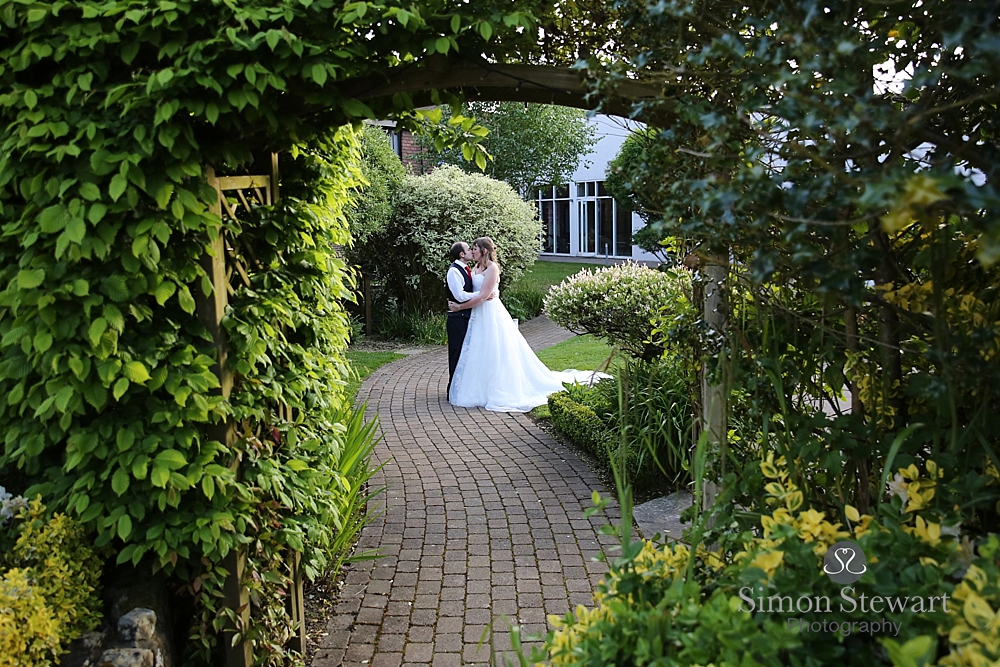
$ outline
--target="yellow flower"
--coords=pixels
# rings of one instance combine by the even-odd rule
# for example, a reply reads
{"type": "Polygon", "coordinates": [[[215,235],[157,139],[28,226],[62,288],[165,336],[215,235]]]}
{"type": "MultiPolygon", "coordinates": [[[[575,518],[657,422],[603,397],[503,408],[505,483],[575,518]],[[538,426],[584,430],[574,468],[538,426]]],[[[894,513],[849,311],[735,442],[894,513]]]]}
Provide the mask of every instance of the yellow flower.
{"type": "Polygon", "coordinates": [[[916,516],[916,525],[913,531],[919,538],[932,546],[937,546],[940,542],[940,524],[932,522],[925,522],[921,516],[916,516]]]}
{"type": "Polygon", "coordinates": [[[774,551],[772,552],[759,554],[751,563],[751,567],[756,567],[764,571],[770,580],[778,566],[782,564],[784,555],[784,551],[774,551]]]}

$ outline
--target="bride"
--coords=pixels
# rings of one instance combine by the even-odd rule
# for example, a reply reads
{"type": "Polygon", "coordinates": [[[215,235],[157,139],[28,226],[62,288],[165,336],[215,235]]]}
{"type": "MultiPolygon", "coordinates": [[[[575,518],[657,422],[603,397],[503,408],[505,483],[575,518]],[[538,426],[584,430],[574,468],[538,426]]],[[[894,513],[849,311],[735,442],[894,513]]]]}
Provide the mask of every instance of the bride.
{"type": "Polygon", "coordinates": [[[548,395],[563,389],[563,383],[570,382],[588,383],[606,375],[602,373],[570,371],[554,372],[548,369],[532,351],[499,298],[487,299],[491,294],[497,297],[500,268],[496,260],[495,246],[489,237],[474,240],[472,252],[476,265],[472,274],[473,288],[479,295],[463,303],[449,302],[449,310],[454,311],[473,308],[463,346],[451,385],[449,400],[454,405],[462,407],[485,407],[488,411],[525,412],[546,403],[548,395]]]}

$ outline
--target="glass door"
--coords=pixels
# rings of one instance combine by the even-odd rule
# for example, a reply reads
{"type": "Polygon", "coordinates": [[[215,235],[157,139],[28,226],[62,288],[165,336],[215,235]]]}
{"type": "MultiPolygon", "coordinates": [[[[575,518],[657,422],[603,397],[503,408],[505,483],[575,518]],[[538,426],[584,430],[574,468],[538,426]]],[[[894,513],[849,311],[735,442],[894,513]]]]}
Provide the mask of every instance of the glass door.
{"type": "Polygon", "coordinates": [[[579,233],[579,254],[584,255],[592,255],[596,254],[596,236],[598,219],[597,214],[597,202],[593,200],[579,201],[578,231],[579,233]]]}

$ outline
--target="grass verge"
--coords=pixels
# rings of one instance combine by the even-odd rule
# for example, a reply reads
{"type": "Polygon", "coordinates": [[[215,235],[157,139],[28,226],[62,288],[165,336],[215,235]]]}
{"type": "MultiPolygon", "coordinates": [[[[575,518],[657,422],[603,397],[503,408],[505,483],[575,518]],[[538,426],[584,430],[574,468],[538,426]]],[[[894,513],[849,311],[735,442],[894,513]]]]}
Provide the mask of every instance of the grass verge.
{"type": "Polygon", "coordinates": [[[588,334],[573,338],[542,350],[537,353],[538,358],[552,370],[561,371],[569,369],[584,370],[595,370],[605,362],[611,353],[611,347],[600,339],[588,334]]]}
{"type": "Polygon", "coordinates": [[[536,261],[519,280],[517,284],[532,286],[537,288],[546,293],[548,292],[549,288],[561,282],[566,278],[577,273],[584,268],[602,268],[598,265],[585,263],[565,262],[536,261]]]}
{"type": "Polygon", "coordinates": [[[397,353],[385,351],[358,351],[348,350],[346,356],[355,372],[356,377],[349,378],[346,389],[347,395],[352,404],[355,400],[361,384],[376,370],[382,366],[405,356],[397,353]]]}

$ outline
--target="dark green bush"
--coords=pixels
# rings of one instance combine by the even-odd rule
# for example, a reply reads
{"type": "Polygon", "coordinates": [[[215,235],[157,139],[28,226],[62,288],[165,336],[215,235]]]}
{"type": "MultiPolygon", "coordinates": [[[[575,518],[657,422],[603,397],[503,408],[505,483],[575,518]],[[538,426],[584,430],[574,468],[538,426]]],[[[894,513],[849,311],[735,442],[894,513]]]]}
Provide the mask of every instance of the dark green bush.
{"type": "Polygon", "coordinates": [[[504,305],[512,317],[522,321],[526,321],[538,316],[542,311],[545,292],[534,285],[519,283],[511,286],[505,290],[501,297],[504,305]]]}
{"type": "Polygon", "coordinates": [[[380,313],[375,327],[377,332],[382,336],[392,339],[430,345],[447,344],[446,320],[448,315],[444,312],[431,312],[414,309],[387,309],[380,313]]]}
{"type": "Polygon", "coordinates": [[[569,438],[595,456],[603,464],[607,463],[608,449],[612,435],[595,411],[591,408],[574,400],[567,391],[553,393],[547,400],[554,424],[569,438]]]}

